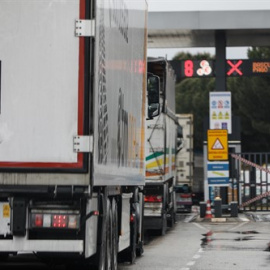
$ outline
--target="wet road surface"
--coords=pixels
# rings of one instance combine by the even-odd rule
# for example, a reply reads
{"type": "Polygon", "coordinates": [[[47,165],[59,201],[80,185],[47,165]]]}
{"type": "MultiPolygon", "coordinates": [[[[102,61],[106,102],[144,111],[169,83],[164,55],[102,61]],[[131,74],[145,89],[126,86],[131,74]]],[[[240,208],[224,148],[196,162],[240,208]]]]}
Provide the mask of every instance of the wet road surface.
{"type": "Polygon", "coordinates": [[[167,235],[163,237],[159,236],[151,239],[145,246],[145,252],[143,257],[137,259],[135,265],[121,264],[119,270],[152,269],[159,270],[163,269],[168,270],[172,269],[183,270],[230,270],[234,269],[241,270],[257,270],[270,268],[270,254],[268,245],[270,241],[270,213],[268,219],[259,214],[255,216],[250,215],[248,220],[244,215],[240,219],[233,218],[229,219],[225,222],[213,222],[200,220],[194,221],[187,215],[181,215],[178,222],[174,228],[168,231],[167,235]]]}
{"type": "MultiPolygon", "coordinates": [[[[160,236],[153,234],[146,237],[145,242],[144,253],[142,257],[136,259],[136,263],[132,265],[125,263],[119,263],[119,270],[181,270],[262,270],[270,268],[270,253],[269,249],[270,235],[270,213],[251,213],[238,219],[234,218],[229,219],[225,222],[212,222],[199,219],[197,214],[177,214],[177,223],[171,230],[170,228],[165,236],[160,236]]],[[[0,269],[15,269],[64,270],[67,268],[62,265],[48,265],[44,264],[32,257],[23,256],[20,258],[16,257],[9,259],[8,263],[4,262],[0,262],[0,269]]]]}

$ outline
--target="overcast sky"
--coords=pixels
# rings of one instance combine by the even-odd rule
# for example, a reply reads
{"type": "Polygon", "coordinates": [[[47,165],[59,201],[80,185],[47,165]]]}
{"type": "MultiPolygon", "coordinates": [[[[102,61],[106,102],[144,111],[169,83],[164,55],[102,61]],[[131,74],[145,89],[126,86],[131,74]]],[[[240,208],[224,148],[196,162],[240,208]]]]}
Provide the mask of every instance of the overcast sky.
{"type": "MultiPolygon", "coordinates": [[[[217,10],[270,10],[270,0],[209,0],[147,0],[148,4],[148,8],[150,12],[163,11],[194,11],[217,10]]],[[[179,49],[148,49],[148,56],[152,56],[154,57],[161,56],[166,57],[170,60],[176,53],[180,51],[189,52],[195,54],[199,52],[208,52],[214,55],[216,50],[213,48],[186,48],[181,50],[179,49]]],[[[227,59],[243,59],[247,58],[247,47],[233,47],[227,48],[226,53],[227,59]]]]}
{"type": "Polygon", "coordinates": [[[173,11],[177,10],[182,11],[219,10],[263,10],[270,9],[270,0],[147,0],[149,11],[173,11]]]}

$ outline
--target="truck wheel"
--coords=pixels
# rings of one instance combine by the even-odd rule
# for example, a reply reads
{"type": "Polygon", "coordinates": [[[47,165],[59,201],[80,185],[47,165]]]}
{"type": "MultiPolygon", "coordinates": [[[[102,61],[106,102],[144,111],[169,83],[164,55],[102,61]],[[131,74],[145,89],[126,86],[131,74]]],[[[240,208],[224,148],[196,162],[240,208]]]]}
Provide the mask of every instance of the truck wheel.
{"type": "Polygon", "coordinates": [[[106,239],[106,270],[111,270],[112,268],[112,210],[110,201],[108,199],[107,204],[107,212],[106,229],[107,236],[106,239]]]}
{"type": "Polygon", "coordinates": [[[175,213],[172,213],[168,221],[168,225],[170,228],[174,227],[175,221],[175,213]]]}
{"type": "Polygon", "coordinates": [[[97,260],[95,269],[100,270],[111,270],[111,251],[112,251],[111,247],[112,241],[111,236],[112,236],[111,232],[112,222],[112,214],[111,205],[109,199],[102,199],[102,203],[103,205],[101,214],[103,214],[99,216],[99,221],[98,225],[100,229],[101,230],[99,234],[101,243],[98,249],[97,260]]]}
{"type": "MultiPolygon", "coordinates": [[[[107,231],[107,218],[108,216],[106,212],[107,206],[106,208],[107,199],[105,199],[102,194],[99,199],[100,209],[100,214],[98,218],[98,236],[99,242],[97,250],[97,254],[95,263],[94,268],[96,270],[105,270],[106,266],[106,256],[107,244],[106,238],[107,234],[106,229],[107,231]]],[[[91,263],[90,261],[90,269],[92,269],[91,263]]]]}
{"type": "Polygon", "coordinates": [[[119,240],[118,233],[118,217],[117,204],[115,200],[116,199],[113,199],[112,204],[112,270],[117,270],[118,268],[118,244],[119,240]]]}
{"type": "Polygon", "coordinates": [[[166,234],[167,228],[167,219],[166,214],[163,214],[162,223],[162,227],[160,232],[161,236],[164,236],[166,234]]]}
{"type": "Polygon", "coordinates": [[[131,236],[130,239],[130,245],[128,257],[128,261],[132,264],[136,263],[135,262],[136,256],[136,252],[137,234],[137,218],[135,217],[134,216],[133,223],[131,223],[131,227],[130,232],[131,236]]]}
{"type": "Polygon", "coordinates": [[[141,257],[144,251],[143,244],[142,240],[137,246],[136,252],[136,256],[139,257],[141,257]]]}

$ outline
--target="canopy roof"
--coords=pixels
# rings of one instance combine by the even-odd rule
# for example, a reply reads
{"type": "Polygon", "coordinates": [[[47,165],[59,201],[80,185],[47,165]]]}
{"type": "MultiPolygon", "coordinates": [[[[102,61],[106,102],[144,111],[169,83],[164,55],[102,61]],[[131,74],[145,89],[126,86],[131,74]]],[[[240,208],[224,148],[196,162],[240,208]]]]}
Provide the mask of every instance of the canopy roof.
{"type": "Polygon", "coordinates": [[[227,47],[242,46],[270,46],[270,9],[266,10],[227,10],[223,11],[219,10],[215,11],[185,11],[149,12],[148,25],[148,48],[173,48],[196,47],[215,47],[215,34],[216,30],[224,30],[226,34],[227,47]]]}

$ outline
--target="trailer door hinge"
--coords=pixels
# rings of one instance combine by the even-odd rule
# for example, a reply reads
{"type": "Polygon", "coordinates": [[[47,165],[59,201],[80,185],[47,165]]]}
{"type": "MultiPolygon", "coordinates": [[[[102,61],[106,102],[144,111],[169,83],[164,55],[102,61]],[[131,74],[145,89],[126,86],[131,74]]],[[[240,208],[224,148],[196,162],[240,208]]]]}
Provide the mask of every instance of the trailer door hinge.
{"type": "Polygon", "coordinates": [[[93,150],[93,136],[75,136],[73,139],[73,151],[77,153],[80,152],[86,152],[91,153],[93,150]]]}
{"type": "Polygon", "coordinates": [[[95,35],[95,20],[76,20],[75,27],[75,36],[78,37],[94,37],[95,35]]]}

